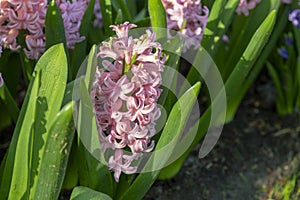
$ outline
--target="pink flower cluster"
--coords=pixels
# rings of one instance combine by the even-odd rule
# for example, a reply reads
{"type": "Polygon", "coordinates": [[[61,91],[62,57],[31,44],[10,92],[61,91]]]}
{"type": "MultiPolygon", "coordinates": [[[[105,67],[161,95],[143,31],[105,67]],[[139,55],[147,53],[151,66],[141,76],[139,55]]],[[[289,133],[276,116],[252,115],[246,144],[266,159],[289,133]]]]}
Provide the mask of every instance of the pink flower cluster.
{"type": "Polygon", "coordinates": [[[240,2],[236,11],[238,15],[244,14],[242,15],[248,16],[249,14],[249,10],[251,10],[255,8],[257,4],[261,2],[261,0],[240,0],[240,2]]]}
{"type": "Polygon", "coordinates": [[[28,48],[24,50],[27,56],[32,59],[39,57],[44,50],[45,44],[45,36],[43,31],[46,13],[47,4],[47,0],[34,0],[30,1],[20,0],[2,0],[0,3],[0,35],[2,42],[3,47],[10,49],[14,51],[21,47],[17,42],[17,37],[22,30],[26,31],[25,36],[25,40],[28,48]]]}
{"type": "Polygon", "coordinates": [[[108,158],[108,166],[114,173],[115,179],[118,183],[121,172],[129,174],[134,173],[138,170],[134,162],[141,158],[144,152],[150,152],[154,147],[154,141],[151,141],[151,137],[156,133],[155,126],[155,122],[161,115],[160,109],[157,105],[157,101],[161,93],[161,75],[165,58],[162,53],[162,48],[160,44],[154,41],[156,35],[148,30],[146,33],[138,38],[133,38],[128,36],[128,30],[137,26],[127,22],[117,26],[113,25],[111,26],[116,33],[117,37],[112,37],[109,42],[103,42],[100,47],[99,56],[103,59],[102,64],[103,68],[97,70],[94,86],[91,92],[91,96],[97,121],[99,133],[99,138],[102,150],[105,155],[109,154],[108,158]],[[128,153],[123,149],[128,149],[128,153]]]}
{"type": "Polygon", "coordinates": [[[58,5],[61,12],[64,24],[67,47],[70,49],[74,49],[76,43],[83,41],[85,37],[79,35],[79,30],[81,23],[81,21],[85,12],[86,8],[88,4],[89,0],[72,0],[72,2],[64,0],[58,1],[60,0],[56,0],[57,4],[58,5]]]}
{"type": "MultiPolygon", "coordinates": [[[[0,0],[0,35],[2,46],[7,49],[15,51],[21,48],[17,38],[19,34],[24,35],[26,46],[23,50],[29,59],[38,59],[45,50],[46,43],[44,30],[45,26],[45,18],[48,5],[47,4],[47,0],[0,0]]],[[[74,48],[74,44],[85,39],[79,35],[80,22],[87,6],[88,0],[73,0],[72,2],[64,0],[57,0],[64,22],[67,45],[70,49],[74,48]]]]}
{"type": "Polygon", "coordinates": [[[168,28],[179,31],[184,35],[194,39],[198,41],[197,45],[193,40],[186,40],[185,49],[191,48],[189,47],[195,44],[195,48],[199,47],[202,39],[205,27],[206,27],[209,14],[209,10],[206,6],[202,7],[201,0],[162,0],[162,3],[166,11],[168,28]]]}

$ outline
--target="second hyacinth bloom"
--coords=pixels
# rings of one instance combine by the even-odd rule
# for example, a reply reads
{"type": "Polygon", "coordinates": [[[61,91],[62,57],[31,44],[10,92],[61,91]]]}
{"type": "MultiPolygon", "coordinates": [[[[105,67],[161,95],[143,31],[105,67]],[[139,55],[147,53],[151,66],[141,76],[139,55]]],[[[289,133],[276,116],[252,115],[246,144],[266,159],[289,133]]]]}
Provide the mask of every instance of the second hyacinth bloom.
{"type": "Polygon", "coordinates": [[[151,152],[155,144],[151,137],[156,133],[155,126],[155,121],[160,117],[161,113],[160,109],[157,104],[158,99],[162,91],[159,87],[162,82],[161,72],[163,71],[165,58],[162,52],[162,45],[155,41],[155,34],[148,30],[138,38],[134,38],[128,35],[130,29],[137,26],[126,21],[125,23],[117,26],[113,25],[111,27],[116,33],[116,37],[111,37],[108,42],[103,42],[100,46],[98,55],[102,60],[102,66],[97,68],[94,85],[91,93],[91,97],[93,104],[97,122],[100,142],[102,151],[108,158],[107,162],[109,167],[114,173],[115,179],[118,183],[121,172],[128,174],[137,173],[138,165],[138,160],[142,157],[145,152],[151,152]]]}

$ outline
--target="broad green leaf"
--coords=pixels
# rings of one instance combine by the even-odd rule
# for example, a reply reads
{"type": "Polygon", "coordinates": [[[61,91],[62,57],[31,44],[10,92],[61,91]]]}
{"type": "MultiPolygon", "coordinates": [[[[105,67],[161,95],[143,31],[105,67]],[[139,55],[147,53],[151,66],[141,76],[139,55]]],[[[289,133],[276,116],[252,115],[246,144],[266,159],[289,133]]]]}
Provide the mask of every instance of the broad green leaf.
{"type": "Polygon", "coordinates": [[[148,0],[148,10],[150,17],[152,28],[152,29],[156,34],[157,37],[156,38],[157,40],[167,38],[167,29],[166,15],[165,10],[162,4],[161,0],[148,0]]]}
{"type": "Polygon", "coordinates": [[[11,199],[29,198],[29,188],[33,183],[33,177],[38,174],[38,166],[40,157],[38,152],[44,143],[43,140],[44,133],[48,130],[51,121],[59,110],[63,96],[63,92],[65,87],[67,75],[67,68],[63,45],[59,44],[49,49],[40,59],[33,74],[22,108],[13,136],[11,144],[9,148],[8,154],[4,171],[4,176],[1,184],[0,195],[0,199],[6,199],[8,194],[11,199]]]}
{"type": "Polygon", "coordinates": [[[79,68],[81,64],[84,60],[86,56],[87,48],[87,41],[89,30],[91,23],[93,15],[93,11],[95,2],[95,0],[91,0],[88,5],[84,14],[83,18],[82,18],[80,27],[79,32],[80,36],[84,36],[85,38],[86,39],[79,43],[78,42],[75,46],[75,48],[72,52],[72,58],[71,63],[73,75],[72,73],[72,79],[74,79],[75,78],[79,68]]]}
{"type": "MultiPolygon", "coordinates": [[[[200,83],[198,82],[190,89],[185,93],[182,96],[174,106],[170,114],[164,129],[152,155],[146,164],[144,169],[148,171],[153,168],[162,167],[169,159],[176,146],[178,143],[187,120],[197,98],[200,88],[200,83]],[[161,152],[160,150],[164,149],[167,144],[169,146],[165,151],[161,152]]],[[[125,200],[130,199],[142,199],[156,179],[159,173],[159,170],[154,170],[150,172],[145,172],[138,175],[138,176],[128,190],[124,191],[118,191],[119,199],[125,200]]]]}
{"type": "Polygon", "coordinates": [[[34,197],[34,199],[58,199],[64,177],[66,171],[67,163],[69,155],[75,130],[73,116],[73,109],[74,103],[70,102],[58,113],[50,128],[48,136],[45,141],[45,149],[41,158],[40,163],[40,173],[37,179],[37,185],[34,197]]]}
{"type": "Polygon", "coordinates": [[[97,0],[95,1],[100,1],[101,11],[103,17],[104,29],[104,30],[106,37],[113,35],[113,32],[109,26],[112,25],[113,22],[112,17],[112,9],[111,0],[97,0]]]}
{"type": "Polygon", "coordinates": [[[86,187],[78,186],[80,187],[75,187],[73,191],[72,192],[70,200],[112,200],[112,198],[106,194],[96,191],[93,190],[87,187],[86,187]]]}
{"type": "Polygon", "coordinates": [[[29,194],[28,189],[30,181],[30,162],[31,144],[33,128],[35,119],[36,101],[37,98],[40,79],[40,73],[36,72],[33,75],[19,116],[9,149],[8,150],[7,156],[0,188],[0,199],[6,200],[9,196],[10,199],[19,199],[24,196],[28,198],[29,194]]]}
{"type": "Polygon", "coordinates": [[[41,175],[40,169],[41,165],[40,161],[44,153],[45,149],[45,142],[49,135],[50,127],[61,107],[67,80],[68,69],[67,68],[67,60],[63,45],[59,44],[48,49],[45,53],[39,60],[36,67],[36,71],[41,71],[41,76],[40,85],[37,99],[37,103],[35,117],[34,131],[33,142],[34,144],[32,154],[31,179],[32,185],[30,195],[32,199],[36,191],[37,183],[37,178],[41,175]]]}

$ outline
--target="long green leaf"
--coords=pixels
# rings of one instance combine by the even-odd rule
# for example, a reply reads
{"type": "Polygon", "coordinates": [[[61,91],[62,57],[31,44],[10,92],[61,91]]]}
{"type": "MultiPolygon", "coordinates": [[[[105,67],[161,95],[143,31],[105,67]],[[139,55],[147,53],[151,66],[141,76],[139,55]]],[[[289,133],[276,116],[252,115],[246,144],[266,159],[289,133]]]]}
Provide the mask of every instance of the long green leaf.
{"type": "MultiPolygon", "coordinates": [[[[251,71],[248,75],[242,87],[240,88],[239,93],[236,94],[234,100],[232,99],[230,103],[227,107],[228,111],[230,111],[231,115],[234,115],[238,108],[239,104],[251,85],[254,81],[263,67],[265,63],[265,61],[271,53],[277,42],[279,37],[284,29],[286,25],[288,20],[285,16],[287,16],[289,11],[289,7],[288,9],[287,5],[278,17],[277,16],[278,20],[271,35],[270,39],[263,50],[263,51],[258,59],[255,63],[251,71]]],[[[232,117],[227,117],[230,118],[234,118],[232,117]]]]}
{"type": "Polygon", "coordinates": [[[72,73],[72,79],[74,79],[75,78],[79,68],[84,59],[85,59],[87,50],[87,40],[89,31],[89,27],[90,27],[93,15],[93,11],[95,2],[95,0],[90,0],[90,1],[82,19],[81,24],[79,31],[80,35],[85,37],[85,40],[75,45],[75,48],[72,52],[72,58],[71,63],[73,75],[72,73]]]}
{"type": "Polygon", "coordinates": [[[112,198],[106,194],[96,191],[93,190],[87,187],[78,186],[80,187],[75,187],[71,195],[71,200],[112,200],[112,198]]]}
{"type": "Polygon", "coordinates": [[[45,21],[45,25],[46,45],[46,49],[48,49],[52,46],[56,44],[63,43],[64,45],[65,53],[67,58],[69,75],[69,80],[72,80],[72,75],[77,72],[75,72],[72,67],[70,63],[69,53],[67,49],[67,45],[66,41],[65,30],[63,21],[60,10],[59,9],[56,4],[55,0],[52,0],[47,9],[46,17],[45,21]]]}
{"type": "Polygon", "coordinates": [[[34,134],[33,141],[34,143],[32,155],[31,178],[32,178],[31,197],[35,194],[37,185],[37,178],[41,175],[40,169],[41,165],[40,161],[44,153],[45,149],[45,142],[49,135],[50,127],[61,107],[67,80],[68,69],[67,68],[67,60],[63,45],[59,44],[48,49],[44,55],[40,59],[37,64],[36,69],[37,71],[41,71],[41,80],[37,100],[37,110],[35,116],[34,134]]]}
{"type": "MultiPolygon", "coordinates": [[[[174,106],[171,112],[161,136],[156,146],[155,151],[150,158],[147,163],[144,169],[148,170],[153,168],[161,167],[166,164],[175,148],[184,128],[189,115],[193,107],[198,95],[200,87],[200,83],[196,83],[193,87],[184,94],[183,95],[174,106]],[[164,148],[167,144],[169,148],[162,153],[159,150],[164,148]]],[[[141,173],[129,188],[128,190],[124,191],[117,191],[120,196],[118,199],[126,200],[129,199],[141,199],[146,193],[154,182],[158,175],[159,171],[160,170],[154,169],[155,171],[141,173]]]]}
{"type": "Polygon", "coordinates": [[[38,176],[36,189],[34,199],[57,199],[59,195],[61,188],[66,169],[71,146],[75,130],[73,116],[73,109],[74,103],[70,101],[57,115],[50,129],[49,134],[47,140],[46,138],[45,150],[41,159],[40,175],[38,176]]]}
{"type": "Polygon", "coordinates": [[[258,4],[256,8],[249,13],[251,14],[247,17],[241,16],[237,17],[232,25],[233,28],[231,38],[235,38],[235,42],[231,42],[229,45],[229,49],[231,49],[230,53],[228,57],[226,57],[226,62],[225,66],[223,65],[225,69],[223,70],[222,75],[225,81],[226,81],[233,69],[239,61],[243,53],[247,47],[252,37],[263,21],[269,14],[273,10],[278,10],[279,5],[279,1],[266,0],[258,4]]]}
{"type": "Polygon", "coordinates": [[[36,101],[38,92],[40,75],[39,73],[34,73],[30,83],[19,117],[8,152],[4,169],[3,176],[1,181],[0,194],[0,199],[7,200],[10,193],[10,198],[19,199],[23,196],[28,197],[28,187],[30,178],[29,174],[30,170],[30,144],[32,131],[34,122],[36,105],[36,101]]]}
{"type": "Polygon", "coordinates": [[[112,29],[109,26],[113,24],[112,15],[112,9],[111,0],[97,0],[95,1],[100,1],[101,11],[103,18],[104,28],[104,32],[106,36],[107,37],[108,37],[114,34],[113,33],[112,29]]]}
{"type": "Polygon", "coordinates": [[[153,31],[156,32],[157,40],[161,39],[162,38],[167,38],[167,29],[166,15],[165,10],[162,4],[161,0],[148,0],[148,9],[152,26],[153,31]]]}
{"type": "Polygon", "coordinates": [[[284,99],[284,95],[282,89],[283,89],[282,86],[280,79],[276,71],[272,65],[270,64],[272,63],[267,62],[266,64],[270,75],[273,80],[276,90],[276,94],[277,102],[276,104],[279,114],[283,114],[284,112],[284,108],[282,108],[282,104],[283,106],[285,101],[284,99]]]}
{"type": "Polygon", "coordinates": [[[20,111],[8,88],[7,89],[5,82],[2,87],[0,89],[0,99],[2,99],[8,111],[8,114],[12,116],[11,117],[14,123],[18,122],[17,121],[18,116],[20,111]]]}
{"type": "Polygon", "coordinates": [[[45,28],[46,40],[46,49],[50,48],[51,46],[55,44],[62,43],[66,46],[66,40],[64,26],[63,20],[61,14],[61,13],[54,0],[52,0],[48,7],[46,15],[45,25],[46,24],[45,28]]]}
{"type": "Polygon", "coordinates": [[[240,84],[238,88],[236,83],[243,83],[246,79],[248,75],[255,63],[262,51],[267,42],[272,31],[274,26],[276,15],[276,11],[274,10],[269,14],[261,25],[257,30],[251,39],[248,45],[241,58],[235,67],[227,81],[225,86],[227,95],[228,107],[226,120],[227,122],[231,121],[234,116],[235,110],[230,109],[232,103],[239,103],[234,100],[236,95],[242,90],[243,84],[240,84]]]}
{"type": "Polygon", "coordinates": [[[0,198],[6,199],[8,194],[10,199],[29,198],[29,190],[30,186],[34,185],[34,178],[38,173],[39,157],[39,151],[43,144],[43,134],[48,130],[51,121],[59,110],[63,96],[64,88],[66,84],[67,72],[67,64],[63,45],[59,44],[51,48],[40,58],[33,75],[17,124],[9,150],[4,171],[4,176],[1,185],[0,198]]]}
{"type": "Polygon", "coordinates": [[[116,11],[121,10],[122,12],[123,19],[131,22],[132,21],[132,17],[129,10],[127,5],[126,4],[124,0],[111,0],[113,6],[116,11]]]}

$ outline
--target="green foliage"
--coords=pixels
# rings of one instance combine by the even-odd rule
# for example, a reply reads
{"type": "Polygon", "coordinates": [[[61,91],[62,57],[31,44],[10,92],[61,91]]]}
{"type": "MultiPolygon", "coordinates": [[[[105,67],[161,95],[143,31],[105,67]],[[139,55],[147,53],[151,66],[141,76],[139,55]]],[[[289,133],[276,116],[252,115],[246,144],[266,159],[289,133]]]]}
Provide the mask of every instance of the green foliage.
{"type": "Polygon", "coordinates": [[[49,151],[49,145],[59,147],[63,144],[63,150],[68,149],[72,139],[72,132],[75,130],[69,126],[72,121],[72,106],[69,105],[57,116],[61,107],[67,80],[67,62],[63,45],[59,44],[52,47],[44,54],[38,62],[34,72],[22,107],[8,152],[1,182],[0,199],[18,199],[23,198],[27,199],[32,198],[37,194],[40,184],[44,184],[46,179],[50,189],[53,193],[52,196],[58,196],[60,191],[60,187],[64,174],[64,164],[66,162],[69,151],[64,151],[64,155],[59,151],[49,151]],[[45,169],[49,163],[60,167],[58,172],[52,171],[45,173],[45,169]],[[60,132],[62,135],[56,139],[50,137],[60,132]],[[54,123],[58,120],[66,123],[54,123]]]}
{"type": "Polygon", "coordinates": [[[161,0],[148,0],[148,9],[150,17],[152,28],[155,33],[156,31],[156,39],[158,40],[162,38],[167,38],[167,32],[166,28],[167,26],[166,19],[166,15],[165,10],[162,4],[161,0]],[[163,28],[165,29],[160,29],[163,28]]]}
{"type": "Polygon", "coordinates": [[[80,186],[81,187],[75,187],[71,195],[71,200],[105,200],[112,200],[112,198],[105,194],[100,192],[95,191],[89,188],[80,186]]]}

